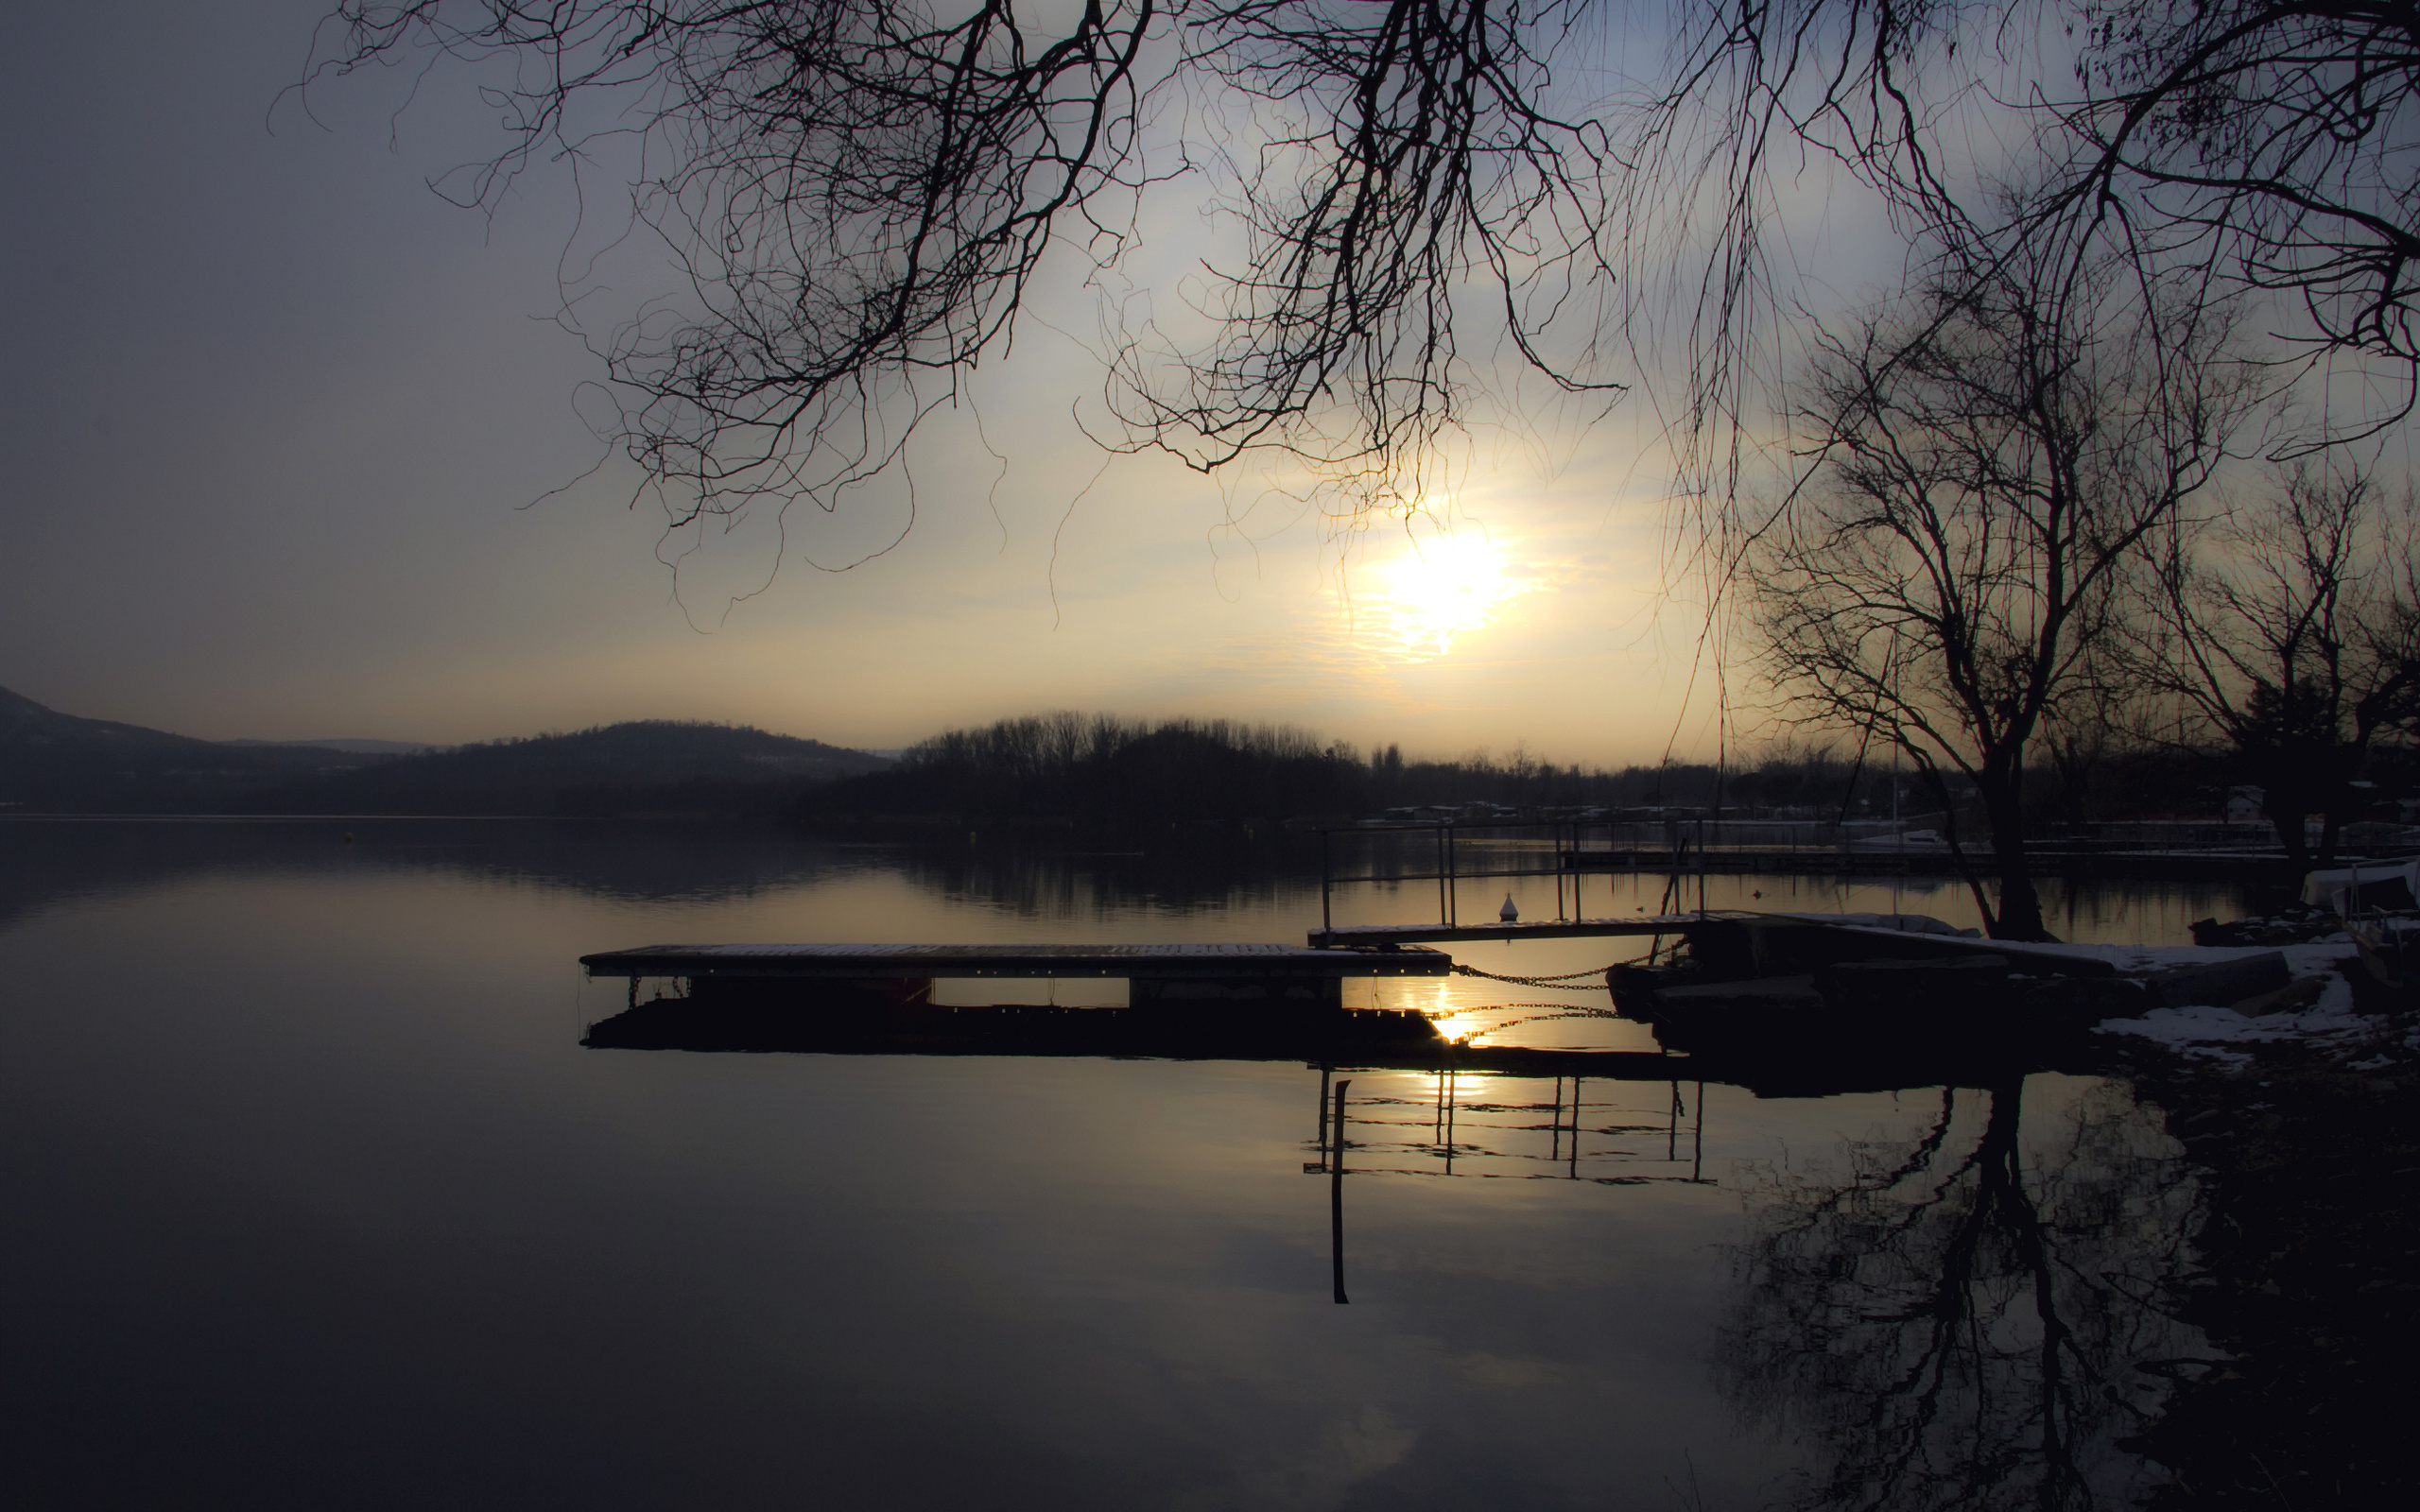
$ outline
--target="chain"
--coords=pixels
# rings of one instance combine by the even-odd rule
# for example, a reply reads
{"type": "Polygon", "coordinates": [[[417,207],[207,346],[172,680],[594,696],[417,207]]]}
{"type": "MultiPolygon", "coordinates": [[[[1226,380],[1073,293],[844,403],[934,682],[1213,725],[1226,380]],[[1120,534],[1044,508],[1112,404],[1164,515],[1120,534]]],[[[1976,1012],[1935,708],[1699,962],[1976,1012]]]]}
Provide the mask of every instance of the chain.
{"type": "Polygon", "coordinates": [[[1495,1005],[1482,1011],[1493,1013],[1528,1009],[1539,1010],[1492,1023],[1461,1035],[1455,1042],[1463,1045],[1472,1045],[1484,1037],[1495,1035],[1525,1024],[1573,1019],[1605,1019],[1619,1020],[1627,1017],[1616,1009],[1564,1004],[1515,1004],[1495,1005]]]}
{"type": "MultiPolygon", "coordinates": [[[[1540,1010],[1534,1017],[1622,1019],[1628,1017],[1616,1008],[1564,1003],[1525,1003],[1517,1004],[1487,1005],[1481,1007],[1452,1010],[1458,1013],[1495,1013],[1527,1010],[1540,1010]]],[[[1531,1022],[1527,1018],[1515,1022],[1531,1022]]],[[[1510,1026],[1499,1024],[1497,1028],[1510,1026]]]]}
{"type": "Polygon", "coordinates": [[[1457,962],[1452,969],[1455,973],[1515,985],[1543,988],[1549,988],[1559,984],[1592,977],[1602,979],[1612,966],[1553,975],[1530,976],[1496,973],[1457,962]]]}

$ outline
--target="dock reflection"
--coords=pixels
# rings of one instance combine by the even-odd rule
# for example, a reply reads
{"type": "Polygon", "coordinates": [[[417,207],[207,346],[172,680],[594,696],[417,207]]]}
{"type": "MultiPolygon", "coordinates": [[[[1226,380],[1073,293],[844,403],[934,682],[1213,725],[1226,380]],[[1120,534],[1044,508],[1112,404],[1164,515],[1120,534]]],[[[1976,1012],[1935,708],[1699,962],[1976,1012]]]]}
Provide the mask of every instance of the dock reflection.
{"type": "Polygon", "coordinates": [[[963,1006],[821,997],[804,1012],[800,1000],[698,999],[667,988],[588,1027],[581,1043],[595,1049],[1008,1057],[1073,1057],[1286,1060],[1318,1073],[1316,1133],[1306,1146],[1306,1173],[1582,1181],[1604,1185],[1704,1181],[1704,1065],[1691,1057],[1655,1053],[1472,1044],[1445,1039],[1418,1012],[1374,1009],[1253,1011],[1033,1005],[963,1006]],[[1358,1073],[1362,1091],[1351,1096],[1340,1072],[1358,1073]]]}
{"type": "Polygon", "coordinates": [[[1661,1080],[1580,1073],[1538,1077],[1441,1067],[1433,1071],[1363,1074],[1364,1093],[1348,1098],[1337,1091],[1330,1114],[1332,1068],[1321,1068],[1321,1134],[1305,1172],[1327,1172],[1341,1148],[1353,1173],[1441,1177],[1582,1181],[1613,1186],[1670,1182],[1713,1184],[1704,1174],[1704,1083],[1668,1076],[1661,1080]]]}
{"type": "MultiPolygon", "coordinates": [[[[873,1014],[845,1024],[779,1014],[780,1033],[741,1044],[737,1025],[665,998],[592,1027],[589,1045],[995,1056],[1151,1054],[1296,1060],[1314,1103],[1300,1170],[1326,1182],[1331,1300],[1349,1306],[1354,1198],[1360,1179],[1558,1181],[1596,1187],[1723,1187],[1739,1194],[1745,1228],[1725,1252],[1735,1281],[1712,1359],[1719,1386],[1744,1422],[1798,1437],[1815,1456],[1788,1503],[1804,1509],[2123,1505],[2160,1479],[2128,1436],[2157,1417],[2176,1375],[2210,1365],[2206,1344],[2173,1308],[2190,1272],[2199,1185],[2155,1109],[2118,1081],[2032,1077],[2026,1066],[1731,1068],[1692,1057],[1476,1046],[1418,1034],[1398,1016],[1229,1016],[1214,1028],[1133,1010],[1021,1007],[873,1014]],[[1878,1106],[1871,1133],[1750,1157],[1708,1128],[1708,1108],[1731,1085],[1767,1095],[1896,1089],[1915,1095],[1878,1106]]],[[[1558,1005],[1506,1005],[1506,1010],[1564,1012],[1558,1005]]]]}
{"type": "MultiPolygon", "coordinates": [[[[841,985],[769,996],[693,996],[668,978],[643,998],[635,979],[626,1009],[588,1025],[580,1043],[591,1049],[1008,1057],[1089,1057],[1283,1061],[1386,1069],[1450,1076],[1570,1077],[1585,1081],[1725,1084],[1766,1097],[1810,1097],[1945,1086],[1987,1087],[2038,1071],[2095,1072],[2093,1065],[1971,1046],[1791,1043],[1772,1055],[1748,1043],[1696,1053],[1508,1044],[1445,1038],[1435,1020],[1413,1008],[1307,1008],[1293,1005],[1079,1008],[1046,1005],[957,1005],[891,997],[841,985]]],[[[1567,1004],[1513,1004],[1457,1010],[1455,1024],[1482,1020],[1489,1039],[1531,1022],[1616,1018],[1605,1009],[1567,1004]]]]}
{"type": "Polygon", "coordinates": [[[1290,1061],[1431,1071],[1446,1067],[1472,1074],[1589,1074],[1662,1080],[1691,1061],[1661,1053],[1467,1044],[1445,1039],[1428,1015],[1413,1009],[1312,1007],[1282,1003],[1122,1007],[1076,1007],[1043,1005],[960,1005],[892,999],[844,985],[765,996],[691,996],[675,982],[661,983],[643,998],[635,981],[627,1008],[587,1026],[580,1042],[589,1049],[1023,1057],[1087,1057],[1290,1061]]]}
{"type": "Polygon", "coordinates": [[[1347,1175],[1579,1181],[1612,1187],[1673,1182],[1712,1186],[1703,1170],[1703,1085],[1598,1078],[1599,1093],[1592,1098],[1583,1074],[1539,1078],[1460,1071],[1442,1064],[1434,1073],[1361,1073],[1361,1079],[1381,1089],[1352,1097],[1353,1078],[1337,1078],[1335,1066],[1319,1066],[1318,1131],[1303,1171],[1330,1177],[1333,1301],[1346,1304],[1344,1178],[1347,1175]],[[1551,1086],[1547,1100],[1534,1094],[1551,1086]]]}

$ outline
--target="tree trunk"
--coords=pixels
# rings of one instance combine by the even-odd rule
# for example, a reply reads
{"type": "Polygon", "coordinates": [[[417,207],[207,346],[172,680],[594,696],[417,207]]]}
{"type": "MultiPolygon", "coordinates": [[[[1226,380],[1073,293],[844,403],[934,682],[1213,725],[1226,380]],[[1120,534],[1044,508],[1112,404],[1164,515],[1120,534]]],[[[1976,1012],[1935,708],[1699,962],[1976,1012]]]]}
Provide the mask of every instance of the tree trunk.
{"type": "Polygon", "coordinates": [[[2295,870],[2308,870],[2311,864],[2307,841],[2306,816],[2299,811],[2288,813],[2271,806],[2269,816],[2287,861],[2295,870]]]}
{"type": "Polygon", "coordinates": [[[2000,869],[1999,907],[1994,937],[2018,941],[2050,941],[2055,938],[2048,930],[2021,840],[2009,851],[1994,847],[2000,869]]]}
{"type": "Polygon", "coordinates": [[[2322,868],[2330,867],[2336,859],[2342,837],[2342,818],[2339,810],[2331,808],[2322,812],[2323,825],[2322,835],[2314,865],[2322,868]]]}
{"type": "Polygon", "coordinates": [[[2048,941],[2054,938],[2047,930],[2026,851],[2021,803],[2014,783],[1983,793],[1992,846],[2000,882],[1997,916],[1990,920],[1992,937],[2020,941],[2048,941]]]}

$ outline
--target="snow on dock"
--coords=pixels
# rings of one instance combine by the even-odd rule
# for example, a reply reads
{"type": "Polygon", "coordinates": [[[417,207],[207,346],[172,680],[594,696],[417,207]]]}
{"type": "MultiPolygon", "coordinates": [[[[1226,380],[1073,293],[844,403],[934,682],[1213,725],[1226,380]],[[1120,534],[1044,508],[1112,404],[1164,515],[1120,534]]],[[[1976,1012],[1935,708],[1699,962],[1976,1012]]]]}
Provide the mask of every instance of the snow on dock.
{"type": "MultiPolygon", "coordinates": [[[[1135,1007],[1260,1006],[1341,1010],[1341,983],[1348,977],[1443,977],[1454,969],[1450,955],[1426,948],[1329,950],[1263,943],[1108,944],[768,943],[760,944],[669,944],[595,954],[580,958],[590,977],[629,977],[633,1009],[641,978],[685,979],[691,996],[712,1003],[816,1004],[828,1008],[929,1003],[935,984],[951,979],[1124,978],[1135,1007]]],[[[1434,1036],[1424,1017],[1420,1028],[1434,1036]]]]}
{"type": "Polygon", "coordinates": [[[774,978],[850,980],[977,978],[1099,978],[1211,980],[1226,978],[1333,980],[1347,977],[1441,977],[1451,973],[1453,959],[1443,952],[1420,947],[1339,950],[1260,943],[1088,944],[768,943],[764,944],[667,944],[588,954],[579,959],[592,977],[774,978]]]}

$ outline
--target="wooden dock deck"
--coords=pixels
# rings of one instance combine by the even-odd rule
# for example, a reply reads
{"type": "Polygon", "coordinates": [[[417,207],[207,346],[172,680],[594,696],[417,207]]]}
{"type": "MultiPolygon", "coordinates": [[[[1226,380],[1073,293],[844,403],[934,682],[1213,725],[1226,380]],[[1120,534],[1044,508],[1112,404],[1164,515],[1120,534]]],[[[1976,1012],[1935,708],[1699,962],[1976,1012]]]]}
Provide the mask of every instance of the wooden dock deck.
{"type": "Polygon", "coordinates": [[[1332,980],[1349,977],[1442,977],[1450,973],[1454,962],[1443,952],[1423,948],[1328,949],[1261,943],[1136,944],[1057,944],[770,943],[767,944],[666,944],[589,954],[579,958],[591,976],[856,980],[927,980],[956,978],[1126,978],[1132,980],[1307,979],[1332,980]]]}
{"type": "Polygon", "coordinates": [[[1342,981],[1349,977],[1443,977],[1454,969],[1450,955],[1424,946],[1335,950],[1263,943],[1072,944],[767,943],[657,945],[581,956],[590,977],[623,976],[631,981],[632,1002],[643,976],[686,980],[692,994],[727,1001],[739,997],[840,1007],[878,1001],[901,1004],[930,999],[935,983],[956,979],[1123,978],[1133,1007],[1254,1005],[1288,1008],[1340,1008],[1342,981]]]}

